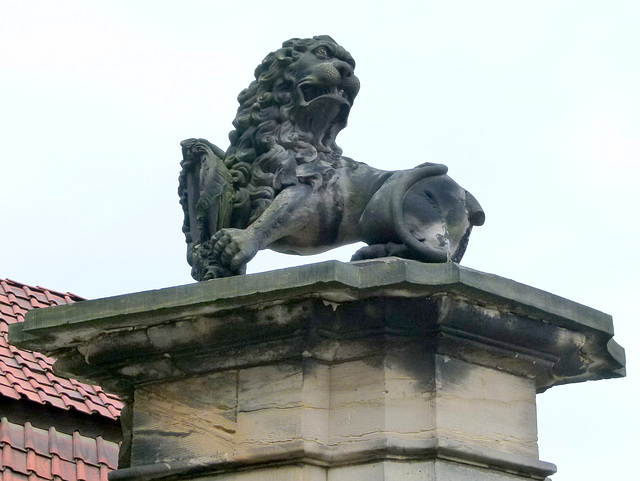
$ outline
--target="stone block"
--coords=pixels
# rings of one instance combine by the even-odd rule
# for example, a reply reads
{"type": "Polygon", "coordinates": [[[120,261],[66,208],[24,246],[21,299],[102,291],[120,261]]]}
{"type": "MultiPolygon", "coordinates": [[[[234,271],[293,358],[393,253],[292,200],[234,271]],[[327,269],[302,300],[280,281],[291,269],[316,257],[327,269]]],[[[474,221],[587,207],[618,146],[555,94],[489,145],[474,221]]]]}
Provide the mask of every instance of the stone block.
{"type": "Polygon", "coordinates": [[[237,373],[233,371],[209,374],[197,377],[138,387],[135,393],[133,430],[135,434],[132,445],[132,465],[142,465],[173,460],[182,460],[211,455],[223,455],[233,449],[236,444],[237,430],[237,373]]]}
{"type": "Polygon", "coordinates": [[[508,453],[533,456],[538,457],[535,394],[535,385],[532,379],[525,378],[468,363],[445,356],[436,356],[436,383],[437,387],[435,424],[438,438],[459,442],[478,448],[487,448],[508,453]]]}

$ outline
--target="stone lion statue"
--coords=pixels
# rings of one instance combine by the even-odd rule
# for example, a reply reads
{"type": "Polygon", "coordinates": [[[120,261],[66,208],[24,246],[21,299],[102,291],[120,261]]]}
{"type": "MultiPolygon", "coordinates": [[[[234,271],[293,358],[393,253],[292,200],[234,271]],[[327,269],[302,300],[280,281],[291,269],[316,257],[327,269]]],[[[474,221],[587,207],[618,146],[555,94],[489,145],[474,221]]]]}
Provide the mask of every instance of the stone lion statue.
{"type": "Polygon", "coordinates": [[[327,35],[306,39],[294,38],[283,43],[282,48],[269,54],[255,70],[255,80],[237,96],[240,104],[229,136],[230,145],[226,152],[204,139],[189,139],[182,142],[183,159],[179,182],[179,194],[184,213],[183,229],[188,246],[187,257],[196,281],[243,274],[247,264],[259,250],[268,248],[279,252],[302,255],[319,253],[338,246],[363,241],[369,245],[355,252],[352,260],[396,256],[428,262],[459,262],[464,253],[472,227],[484,224],[484,213],[475,198],[446,175],[447,169],[444,165],[425,163],[411,170],[399,171],[380,170],[344,156],[334,140],[345,126],[360,85],[354,73],[355,63],[351,55],[327,35]]]}

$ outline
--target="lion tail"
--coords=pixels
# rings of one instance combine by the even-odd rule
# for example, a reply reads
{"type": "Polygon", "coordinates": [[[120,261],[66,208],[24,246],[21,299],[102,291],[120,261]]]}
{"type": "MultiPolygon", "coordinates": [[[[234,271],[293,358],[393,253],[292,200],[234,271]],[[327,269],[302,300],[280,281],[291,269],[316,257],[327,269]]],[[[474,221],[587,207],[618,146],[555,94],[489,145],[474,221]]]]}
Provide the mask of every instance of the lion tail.
{"type": "Polygon", "coordinates": [[[417,182],[427,177],[431,177],[440,175],[444,175],[448,172],[448,168],[444,165],[440,164],[428,164],[416,168],[409,171],[399,179],[399,183],[393,191],[391,199],[391,204],[393,227],[400,241],[417,257],[424,262],[435,263],[448,262],[450,259],[450,254],[447,249],[441,248],[422,242],[415,237],[404,221],[403,202],[407,191],[417,182]]]}
{"type": "Polygon", "coordinates": [[[378,190],[373,196],[366,207],[359,221],[358,229],[363,240],[369,244],[402,243],[416,258],[425,262],[448,262],[450,255],[448,251],[422,242],[413,235],[408,226],[404,221],[403,202],[408,190],[417,182],[425,178],[434,176],[445,175],[448,171],[447,167],[441,164],[424,164],[414,169],[394,173],[378,190]]]}

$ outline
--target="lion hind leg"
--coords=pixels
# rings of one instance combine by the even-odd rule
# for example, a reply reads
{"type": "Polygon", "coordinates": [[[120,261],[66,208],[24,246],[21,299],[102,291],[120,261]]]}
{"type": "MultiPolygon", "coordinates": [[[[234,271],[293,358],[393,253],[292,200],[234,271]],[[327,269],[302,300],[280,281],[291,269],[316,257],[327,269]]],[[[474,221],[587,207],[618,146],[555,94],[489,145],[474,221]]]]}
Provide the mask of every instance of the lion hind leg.
{"type": "Polygon", "coordinates": [[[380,258],[389,257],[399,257],[409,259],[416,259],[405,245],[390,242],[385,244],[374,244],[363,247],[356,251],[352,256],[351,261],[355,261],[380,258]]]}

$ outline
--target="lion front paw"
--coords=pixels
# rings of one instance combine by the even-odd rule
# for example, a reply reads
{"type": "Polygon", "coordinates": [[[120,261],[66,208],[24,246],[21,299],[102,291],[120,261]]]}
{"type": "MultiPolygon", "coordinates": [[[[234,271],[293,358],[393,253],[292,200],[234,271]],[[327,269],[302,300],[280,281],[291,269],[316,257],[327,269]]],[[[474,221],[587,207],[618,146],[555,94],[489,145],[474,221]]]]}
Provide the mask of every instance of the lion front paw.
{"type": "Polygon", "coordinates": [[[219,230],[212,238],[213,253],[220,261],[221,265],[227,267],[231,272],[240,272],[248,262],[255,256],[259,249],[259,245],[256,239],[245,230],[228,228],[219,230]]]}

